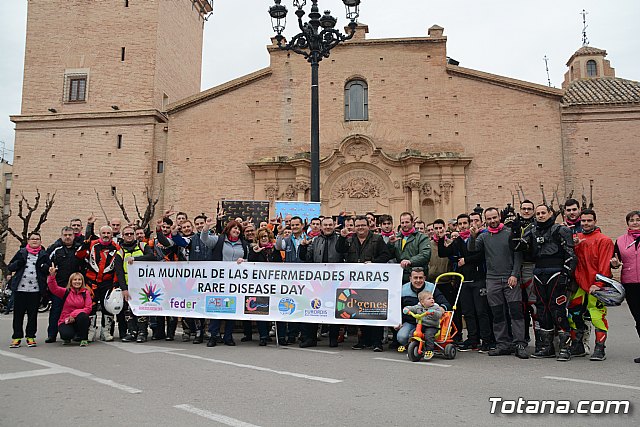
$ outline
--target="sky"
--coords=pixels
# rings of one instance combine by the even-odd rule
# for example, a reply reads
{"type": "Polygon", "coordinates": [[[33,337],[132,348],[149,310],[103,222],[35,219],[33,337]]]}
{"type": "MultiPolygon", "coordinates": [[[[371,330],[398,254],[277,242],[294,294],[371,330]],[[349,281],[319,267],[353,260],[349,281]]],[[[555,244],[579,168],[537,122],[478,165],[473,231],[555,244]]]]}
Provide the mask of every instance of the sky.
{"type": "MultiPolygon", "coordinates": [[[[540,0],[533,2],[518,0],[458,0],[449,2],[421,0],[362,0],[359,21],[369,26],[368,38],[426,37],[428,28],[435,24],[445,28],[448,55],[460,62],[460,66],[540,84],[547,85],[544,57],[548,58],[549,73],[552,86],[560,88],[567,61],[574,52],[582,46],[582,9],[587,11],[587,34],[590,46],[605,49],[618,77],[640,81],[640,42],[636,32],[640,14],[640,0],[540,0]]],[[[215,0],[213,14],[205,25],[202,76],[202,90],[209,88],[268,66],[269,58],[266,48],[273,33],[267,10],[274,0],[215,0]]],[[[26,20],[27,0],[0,0],[0,50],[4,58],[0,63],[0,155],[10,160],[13,156],[14,126],[8,116],[20,113],[26,20]]],[[[329,9],[338,20],[338,29],[347,24],[342,0],[318,0],[321,11],[329,9]]],[[[289,10],[288,24],[284,34],[289,37],[297,33],[292,0],[282,0],[289,10]]]]}

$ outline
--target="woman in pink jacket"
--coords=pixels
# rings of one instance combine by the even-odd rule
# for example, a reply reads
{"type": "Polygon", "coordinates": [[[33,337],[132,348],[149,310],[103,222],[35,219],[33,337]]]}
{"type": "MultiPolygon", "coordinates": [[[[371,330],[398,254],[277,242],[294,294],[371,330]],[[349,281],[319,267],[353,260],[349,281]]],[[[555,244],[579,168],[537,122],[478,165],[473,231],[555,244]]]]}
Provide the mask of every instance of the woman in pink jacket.
{"type": "Polygon", "coordinates": [[[92,309],[92,300],[89,289],[84,282],[84,277],[79,273],[73,273],[70,277],[66,289],[59,287],[56,282],[55,277],[58,269],[54,266],[50,266],[47,284],[51,293],[63,300],[63,308],[58,323],[58,330],[61,338],[65,345],[70,343],[76,336],[80,339],[80,346],[84,347],[88,345],[88,332],[90,321],[89,316],[92,309]]]}
{"type": "MultiPolygon", "coordinates": [[[[628,232],[616,239],[614,257],[611,261],[611,266],[614,268],[622,267],[621,276],[621,280],[626,292],[626,299],[630,310],[635,320],[638,334],[640,337],[640,211],[632,211],[626,216],[626,220],[628,227],[628,232]]],[[[633,361],[640,364],[640,356],[633,361]]]]}

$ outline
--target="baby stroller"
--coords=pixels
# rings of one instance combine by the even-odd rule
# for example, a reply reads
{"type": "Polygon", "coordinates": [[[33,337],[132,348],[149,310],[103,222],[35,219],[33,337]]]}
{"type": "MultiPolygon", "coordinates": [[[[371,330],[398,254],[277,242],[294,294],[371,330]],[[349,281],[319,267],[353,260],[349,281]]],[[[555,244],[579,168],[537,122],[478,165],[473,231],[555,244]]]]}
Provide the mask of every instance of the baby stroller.
{"type": "MultiPolygon", "coordinates": [[[[446,311],[442,316],[440,320],[440,328],[435,337],[434,344],[434,354],[444,356],[445,359],[453,360],[456,357],[457,349],[454,343],[453,339],[459,332],[453,321],[453,316],[456,310],[461,288],[464,281],[464,276],[456,272],[448,272],[440,275],[436,278],[434,290],[440,280],[445,277],[458,277],[460,280],[460,285],[457,292],[455,301],[451,311],[446,311]]],[[[425,346],[424,335],[422,332],[422,319],[423,315],[417,315],[411,314],[419,322],[413,335],[409,340],[409,344],[407,350],[409,360],[416,362],[421,360],[425,355],[425,346]]]]}

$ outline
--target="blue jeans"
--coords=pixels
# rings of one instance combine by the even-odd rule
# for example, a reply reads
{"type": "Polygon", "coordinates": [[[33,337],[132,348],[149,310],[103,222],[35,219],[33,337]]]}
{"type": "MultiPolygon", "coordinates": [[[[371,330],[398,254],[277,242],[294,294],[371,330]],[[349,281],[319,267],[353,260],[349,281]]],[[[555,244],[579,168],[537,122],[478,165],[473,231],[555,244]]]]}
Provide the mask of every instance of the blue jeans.
{"type": "Polygon", "coordinates": [[[406,347],[410,338],[413,334],[416,328],[416,324],[408,323],[410,322],[405,322],[397,333],[397,340],[401,345],[406,347]]]}
{"type": "MultiPolygon", "coordinates": [[[[225,320],[224,335],[223,339],[225,342],[229,342],[233,340],[232,332],[233,332],[235,320],[225,320]]],[[[219,335],[221,322],[221,319],[211,319],[208,330],[211,334],[211,337],[215,339],[219,335]]]]}

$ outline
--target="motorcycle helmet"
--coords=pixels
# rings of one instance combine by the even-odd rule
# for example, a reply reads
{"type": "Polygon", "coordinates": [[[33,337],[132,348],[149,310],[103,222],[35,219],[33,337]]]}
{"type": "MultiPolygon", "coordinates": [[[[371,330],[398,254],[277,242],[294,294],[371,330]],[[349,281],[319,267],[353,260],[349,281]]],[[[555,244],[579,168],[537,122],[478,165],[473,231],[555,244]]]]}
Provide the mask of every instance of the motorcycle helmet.
{"type": "Polygon", "coordinates": [[[113,315],[117,315],[122,311],[124,302],[122,291],[120,288],[112,288],[105,297],[104,302],[104,307],[107,311],[113,315]]]}
{"type": "Polygon", "coordinates": [[[595,297],[606,306],[620,306],[625,297],[625,289],[620,283],[613,279],[607,277],[600,274],[596,274],[595,281],[605,283],[600,289],[592,292],[595,297]]]}

